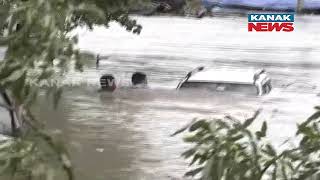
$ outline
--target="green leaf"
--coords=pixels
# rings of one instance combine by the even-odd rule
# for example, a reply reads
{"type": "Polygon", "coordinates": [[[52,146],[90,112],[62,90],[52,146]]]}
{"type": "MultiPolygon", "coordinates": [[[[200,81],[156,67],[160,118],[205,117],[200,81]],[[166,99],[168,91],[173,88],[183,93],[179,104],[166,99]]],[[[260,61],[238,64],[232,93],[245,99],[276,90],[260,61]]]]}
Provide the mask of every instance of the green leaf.
{"type": "Polygon", "coordinates": [[[274,148],[269,144],[267,144],[266,147],[266,153],[271,156],[276,156],[277,154],[274,148]]]}
{"type": "Polygon", "coordinates": [[[203,167],[198,167],[200,168],[197,168],[186,173],[185,176],[187,177],[191,177],[189,176],[193,177],[200,173],[203,169],[203,167]]]}
{"type": "Polygon", "coordinates": [[[264,121],[260,131],[259,131],[255,133],[256,135],[258,140],[259,140],[264,137],[266,136],[267,128],[267,123],[264,121]]]}
{"type": "Polygon", "coordinates": [[[320,111],[318,111],[316,112],[311,116],[304,122],[302,124],[298,125],[299,131],[298,129],[297,133],[298,135],[301,131],[299,130],[305,128],[308,124],[314,120],[318,119],[320,116],[320,111]]]}
{"type": "Polygon", "coordinates": [[[267,124],[264,120],[262,127],[261,128],[261,132],[264,138],[266,136],[267,128],[267,124]]]}
{"type": "Polygon", "coordinates": [[[181,133],[188,129],[196,120],[195,119],[193,120],[189,123],[184,126],[183,127],[172,134],[169,136],[176,136],[176,135],[181,133]]]}
{"type": "Polygon", "coordinates": [[[242,127],[245,128],[249,127],[254,121],[260,113],[260,111],[256,111],[252,118],[247,119],[243,124],[242,127]]]}
{"type": "Polygon", "coordinates": [[[244,136],[244,135],[241,134],[236,136],[230,137],[230,139],[229,140],[233,142],[235,142],[245,137],[244,136]]]}
{"type": "Polygon", "coordinates": [[[193,157],[192,161],[190,162],[189,166],[193,165],[196,161],[202,158],[202,156],[198,154],[195,154],[193,157]]]}
{"type": "Polygon", "coordinates": [[[196,150],[197,149],[192,148],[188,150],[183,153],[182,154],[183,157],[187,159],[188,158],[195,154],[196,150]]]}
{"type": "Polygon", "coordinates": [[[197,136],[199,135],[193,134],[192,135],[190,134],[188,135],[186,135],[183,139],[184,141],[189,143],[198,142],[200,141],[201,137],[197,136]]]}
{"type": "Polygon", "coordinates": [[[194,123],[190,126],[189,131],[192,132],[198,130],[199,128],[208,129],[209,129],[209,125],[208,122],[207,122],[204,120],[200,120],[194,123]]]}

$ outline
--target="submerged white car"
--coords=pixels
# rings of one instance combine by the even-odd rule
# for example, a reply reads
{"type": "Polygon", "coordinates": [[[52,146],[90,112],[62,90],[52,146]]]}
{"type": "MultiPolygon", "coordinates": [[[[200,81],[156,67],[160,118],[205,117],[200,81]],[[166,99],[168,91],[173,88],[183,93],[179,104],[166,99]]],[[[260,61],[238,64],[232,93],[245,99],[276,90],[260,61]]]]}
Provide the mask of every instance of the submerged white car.
{"type": "Polygon", "coordinates": [[[240,71],[238,70],[213,69],[207,69],[203,67],[199,67],[194,70],[188,73],[186,77],[180,81],[178,87],[176,88],[180,90],[185,89],[204,89],[208,91],[217,92],[229,92],[241,94],[252,95],[256,95],[261,96],[267,94],[271,91],[272,87],[271,82],[271,78],[269,77],[264,69],[258,70],[257,71],[253,70],[240,71]]]}

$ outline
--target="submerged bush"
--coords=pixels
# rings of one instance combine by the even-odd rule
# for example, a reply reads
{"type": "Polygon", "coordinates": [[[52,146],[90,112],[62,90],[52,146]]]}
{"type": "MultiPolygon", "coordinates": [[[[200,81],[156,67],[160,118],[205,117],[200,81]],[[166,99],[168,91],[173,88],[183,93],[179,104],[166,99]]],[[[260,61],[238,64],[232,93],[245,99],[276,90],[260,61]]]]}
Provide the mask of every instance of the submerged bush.
{"type": "Polygon", "coordinates": [[[256,112],[254,116],[242,122],[232,117],[226,117],[221,119],[203,120],[198,120],[176,132],[174,135],[187,131],[187,135],[183,138],[185,142],[195,145],[183,153],[182,156],[187,159],[191,159],[190,166],[196,167],[184,175],[189,176],[200,176],[204,180],[260,180],[265,179],[298,180],[314,178],[319,180],[320,160],[320,131],[319,126],[320,108],[316,107],[317,112],[315,113],[304,122],[298,125],[297,129],[296,138],[300,139],[300,143],[294,147],[289,147],[284,150],[277,150],[272,144],[267,141],[267,123],[263,122],[259,131],[254,132],[249,129],[252,124],[257,118],[259,112],[256,112]]]}

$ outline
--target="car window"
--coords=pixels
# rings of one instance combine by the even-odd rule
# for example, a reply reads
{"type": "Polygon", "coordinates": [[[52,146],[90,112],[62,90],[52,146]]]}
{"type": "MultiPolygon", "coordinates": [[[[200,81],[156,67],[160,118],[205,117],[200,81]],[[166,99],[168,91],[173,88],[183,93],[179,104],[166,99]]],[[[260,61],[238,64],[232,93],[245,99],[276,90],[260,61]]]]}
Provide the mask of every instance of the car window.
{"type": "Polygon", "coordinates": [[[208,91],[223,92],[229,92],[242,94],[251,95],[257,95],[258,93],[258,89],[252,84],[244,84],[226,83],[220,83],[194,82],[186,82],[180,87],[183,89],[192,88],[210,90],[208,91]]]}
{"type": "Polygon", "coordinates": [[[226,87],[226,91],[235,92],[237,92],[243,94],[256,95],[258,94],[258,90],[256,86],[248,84],[227,84],[226,87]]]}
{"type": "Polygon", "coordinates": [[[186,82],[180,87],[183,88],[190,88],[205,89],[215,89],[217,88],[217,84],[213,83],[196,82],[186,82]]]}
{"type": "Polygon", "coordinates": [[[11,132],[11,120],[10,111],[6,108],[2,106],[1,105],[6,105],[6,106],[8,105],[4,99],[3,95],[1,92],[0,95],[0,134],[10,134],[11,132]]]}

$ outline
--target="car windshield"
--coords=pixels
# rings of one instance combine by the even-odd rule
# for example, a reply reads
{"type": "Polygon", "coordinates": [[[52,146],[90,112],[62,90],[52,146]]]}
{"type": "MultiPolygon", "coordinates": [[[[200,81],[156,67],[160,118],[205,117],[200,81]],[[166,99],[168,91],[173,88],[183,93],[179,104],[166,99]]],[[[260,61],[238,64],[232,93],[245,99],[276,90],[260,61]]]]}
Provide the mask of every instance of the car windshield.
{"type": "Polygon", "coordinates": [[[219,92],[227,92],[243,94],[250,95],[257,95],[258,93],[258,91],[256,87],[252,84],[242,84],[232,83],[228,83],[202,82],[185,82],[181,87],[181,89],[194,89],[192,88],[198,89],[202,89],[210,91],[219,92]]]}

